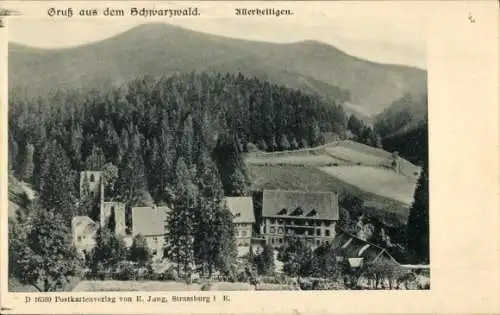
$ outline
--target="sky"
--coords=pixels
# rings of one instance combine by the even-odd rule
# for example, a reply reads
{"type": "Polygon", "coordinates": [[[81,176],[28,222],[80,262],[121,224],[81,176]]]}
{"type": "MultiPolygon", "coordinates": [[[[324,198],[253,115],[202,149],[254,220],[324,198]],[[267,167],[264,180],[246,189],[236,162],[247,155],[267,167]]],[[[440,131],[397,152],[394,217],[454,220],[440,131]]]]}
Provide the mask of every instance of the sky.
{"type": "MultiPolygon", "coordinates": [[[[283,43],[305,40],[317,40],[334,46],[352,55],[377,62],[408,65],[426,69],[426,18],[430,8],[423,2],[354,2],[307,2],[244,3],[243,7],[276,8],[291,8],[294,12],[294,16],[286,17],[238,17],[233,15],[234,8],[241,7],[242,3],[230,2],[207,2],[199,3],[181,2],[182,7],[197,5],[202,13],[199,17],[180,18],[106,17],[61,17],[51,18],[47,16],[47,9],[53,7],[64,9],[71,7],[76,11],[80,8],[87,8],[90,3],[99,9],[103,9],[104,2],[60,2],[11,2],[6,7],[21,11],[21,16],[8,18],[9,41],[32,46],[46,48],[55,48],[77,46],[105,39],[114,36],[142,23],[155,22],[163,22],[202,32],[234,38],[283,43]]],[[[108,6],[120,7],[126,11],[131,7],[162,8],[171,8],[177,5],[167,2],[129,2],[108,2],[108,6]]]]}

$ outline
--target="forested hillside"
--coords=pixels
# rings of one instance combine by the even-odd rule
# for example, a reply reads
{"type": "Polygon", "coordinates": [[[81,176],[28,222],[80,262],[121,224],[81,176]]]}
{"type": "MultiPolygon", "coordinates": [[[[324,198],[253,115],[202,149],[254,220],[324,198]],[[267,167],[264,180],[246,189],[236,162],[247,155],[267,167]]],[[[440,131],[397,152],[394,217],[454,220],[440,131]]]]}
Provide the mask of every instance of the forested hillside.
{"type": "Polygon", "coordinates": [[[374,129],[381,138],[383,148],[388,151],[397,151],[405,158],[415,164],[422,166],[428,154],[427,131],[428,109],[428,103],[427,94],[413,95],[406,94],[392,104],[375,118],[374,129]]]}
{"type": "MultiPolygon", "coordinates": [[[[119,177],[114,197],[130,202],[148,193],[159,203],[166,201],[175,182],[175,169],[181,159],[192,172],[199,170],[204,158],[209,157],[218,162],[223,181],[225,176],[239,176],[245,182],[244,169],[240,176],[231,173],[238,158],[236,152],[233,160],[227,158],[228,150],[244,151],[247,143],[266,143],[269,150],[280,149],[272,146],[286,137],[288,143],[295,143],[298,147],[316,145],[320,139],[320,132],[331,131],[342,133],[346,130],[347,120],[342,109],[338,104],[327,103],[320,98],[251,78],[235,75],[212,73],[191,74],[164,78],[146,77],[118,87],[105,90],[55,90],[48,96],[29,99],[15,93],[10,94],[9,127],[9,169],[19,178],[34,185],[44,200],[50,200],[70,206],[77,198],[76,177],[79,171],[86,169],[99,170],[107,163],[117,166],[119,177]],[[225,155],[224,159],[218,158],[216,154],[225,155]]],[[[226,185],[226,194],[234,193],[234,189],[226,185]]],[[[237,179],[231,178],[230,182],[236,183],[237,179]]]]}
{"type": "Polygon", "coordinates": [[[427,120],[428,104],[427,95],[425,94],[414,95],[406,94],[401,98],[394,102],[384,111],[375,117],[375,127],[377,131],[383,138],[395,136],[397,134],[406,132],[411,129],[417,127],[422,122],[427,120]]]}

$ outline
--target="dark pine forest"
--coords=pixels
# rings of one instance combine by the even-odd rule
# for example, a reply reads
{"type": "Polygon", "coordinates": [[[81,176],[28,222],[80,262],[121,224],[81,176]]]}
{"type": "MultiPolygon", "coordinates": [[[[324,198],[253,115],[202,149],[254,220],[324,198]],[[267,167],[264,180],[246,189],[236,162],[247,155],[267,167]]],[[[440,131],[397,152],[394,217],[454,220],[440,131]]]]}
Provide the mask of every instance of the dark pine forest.
{"type": "Polygon", "coordinates": [[[114,192],[114,198],[130,203],[147,196],[160,203],[168,202],[175,185],[175,171],[179,163],[184,163],[190,172],[202,171],[204,156],[216,162],[226,195],[242,194],[247,180],[241,154],[252,143],[268,151],[299,148],[320,144],[320,133],[328,131],[343,133],[347,127],[347,118],[341,106],[333,101],[240,75],[225,75],[217,73],[192,73],[165,78],[146,77],[118,87],[104,87],[100,90],[56,90],[44,97],[26,98],[21,91],[13,91],[10,96],[9,127],[9,170],[18,177],[34,186],[46,200],[53,200],[49,206],[64,207],[74,203],[77,197],[78,172],[84,170],[101,170],[107,162],[116,167],[119,175],[114,192]],[[52,195],[62,194],[58,188],[63,188],[65,197],[52,195]]]}

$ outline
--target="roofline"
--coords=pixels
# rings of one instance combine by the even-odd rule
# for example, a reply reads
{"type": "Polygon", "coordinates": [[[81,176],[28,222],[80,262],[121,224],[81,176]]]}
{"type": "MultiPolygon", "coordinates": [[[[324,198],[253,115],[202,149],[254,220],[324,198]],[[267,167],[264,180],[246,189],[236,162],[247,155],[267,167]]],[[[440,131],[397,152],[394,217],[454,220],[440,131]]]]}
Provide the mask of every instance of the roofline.
{"type": "Polygon", "coordinates": [[[324,218],[312,217],[308,217],[304,215],[297,216],[283,215],[266,215],[262,214],[262,218],[275,218],[292,219],[296,219],[313,220],[317,220],[321,221],[325,220],[334,221],[338,221],[339,219],[340,218],[334,219],[336,218],[324,218]]]}
{"type": "Polygon", "coordinates": [[[318,194],[330,194],[338,196],[339,194],[338,192],[332,191],[311,191],[297,190],[293,190],[275,189],[265,189],[264,188],[263,193],[268,192],[280,192],[299,193],[318,194]]]}
{"type": "Polygon", "coordinates": [[[150,237],[161,236],[165,236],[168,234],[166,233],[152,234],[148,234],[138,233],[133,236],[134,237],[140,234],[141,235],[144,237],[150,237]]]}
{"type": "Polygon", "coordinates": [[[399,265],[404,268],[417,269],[430,269],[430,265],[418,265],[406,264],[402,264],[404,265],[399,265]]]}
{"type": "Polygon", "coordinates": [[[349,233],[342,229],[339,231],[351,237],[366,243],[380,250],[382,250],[381,251],[373,261],[376,261],[380,255],[384,252],[388,255],[390,259],[397,263],[397,264],[401,266],[402,264],[397,261],[386,249],[379,246],[375,244],[368,241],[362,239],[356,236],[349,233]]]}

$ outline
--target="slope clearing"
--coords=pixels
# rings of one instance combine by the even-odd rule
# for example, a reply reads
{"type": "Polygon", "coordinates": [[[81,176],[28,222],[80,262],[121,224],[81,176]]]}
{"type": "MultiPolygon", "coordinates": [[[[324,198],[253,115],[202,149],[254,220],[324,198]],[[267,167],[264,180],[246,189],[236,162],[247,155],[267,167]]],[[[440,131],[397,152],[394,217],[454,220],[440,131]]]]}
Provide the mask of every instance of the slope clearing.
{"type": "Polygon", "coordinates": [[[365,205],[383,213],[385,218],[396,219],[400,222],[406,222],[420,168],[401,158],[401,170],[399,174],[385,166],[386,162],[391,155],[389,152],[352,141],[339,141],[322,146],[308,149],[280,152],[255,152],[247,155],[246,159],[253,190],[278,189],[312,191],[333,191],[341,193],[345,192],[359,197],[364,200],[365,205]]]}

